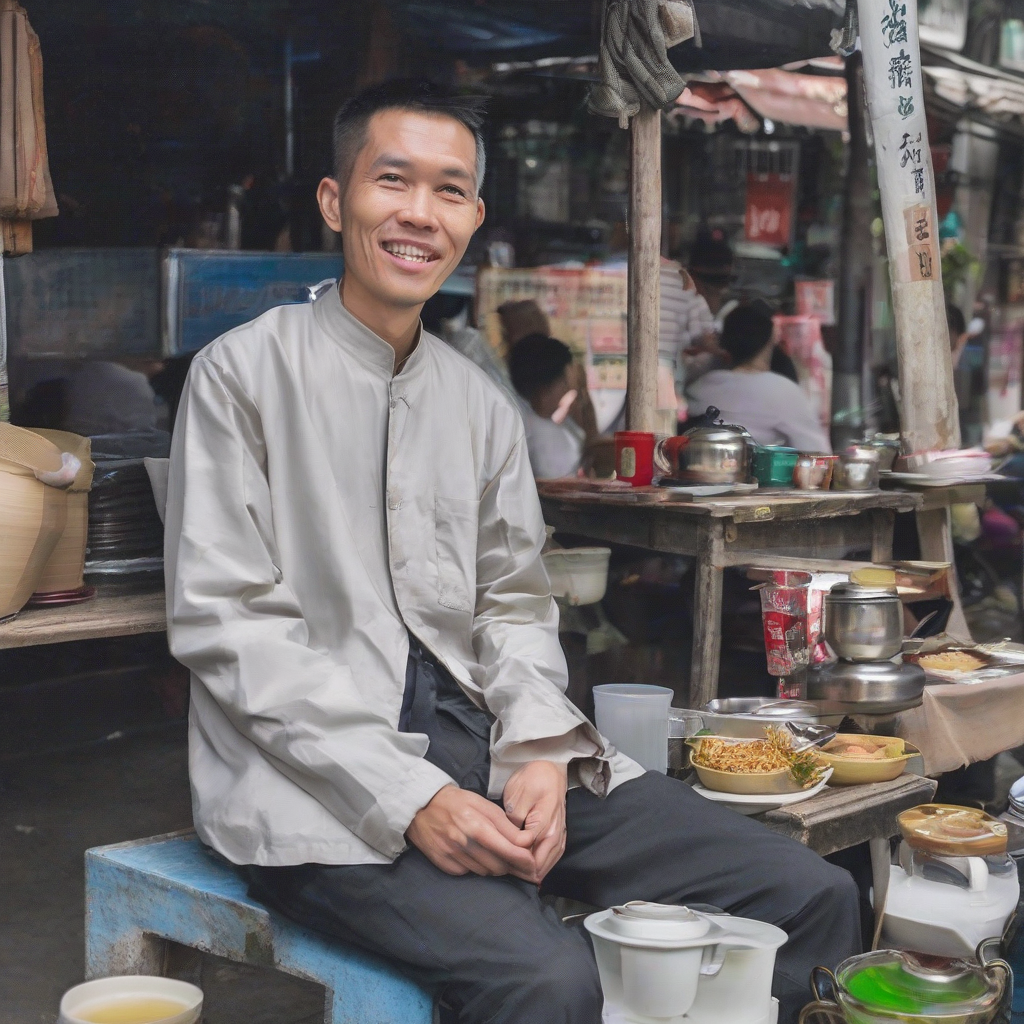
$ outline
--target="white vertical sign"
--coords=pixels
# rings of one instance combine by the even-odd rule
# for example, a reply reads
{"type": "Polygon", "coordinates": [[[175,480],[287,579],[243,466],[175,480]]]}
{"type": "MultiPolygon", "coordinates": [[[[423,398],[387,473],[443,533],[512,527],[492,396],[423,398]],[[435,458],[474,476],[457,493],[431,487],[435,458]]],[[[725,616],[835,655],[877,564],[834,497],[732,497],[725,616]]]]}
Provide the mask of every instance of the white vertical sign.
{"type": "Polygon", "coordinates": [[[916,0],[857,0],[868,107],[873,131],[892,292],[899,364],[902,432],[906,451],[913,452],[959,446],[959,426],[943,294],[934,180],[924,105],[916,0]]]}

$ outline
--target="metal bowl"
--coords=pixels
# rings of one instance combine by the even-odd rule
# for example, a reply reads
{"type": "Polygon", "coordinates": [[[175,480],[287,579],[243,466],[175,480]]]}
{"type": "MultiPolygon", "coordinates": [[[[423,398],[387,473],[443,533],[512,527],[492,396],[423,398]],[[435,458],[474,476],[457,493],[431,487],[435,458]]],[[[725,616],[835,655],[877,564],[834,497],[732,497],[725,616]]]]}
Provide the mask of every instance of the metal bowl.
{"type": "Polygon", "coordinates": [[[712,700],[705,704],[701,712],[705,727],[716,735],[744,738],[764,738],[766,726],[787,722],[823,723],[823,717],[817,706],[806,701],[760,697],[756,698],[729,698],[712,700]]]}
{"type": "Polygon", "coordinates": [[[880,456],[876,449],[865,446],[851,446],[841,454],[836,469],[832,485],[834,489],[844,491],[864,491],[877,489],[879,482],[880,456]]]}
{"type": "Polygon", "coordinates": [[[822,712],[864,714],[887,714],[905,710],[920,705],[926,681],[925,671],[917,665],[887,661],[862,663],[838,661],[834,663],[815,666],[808,671],[802,689],[803,698],[816,704],[822,712]]]}

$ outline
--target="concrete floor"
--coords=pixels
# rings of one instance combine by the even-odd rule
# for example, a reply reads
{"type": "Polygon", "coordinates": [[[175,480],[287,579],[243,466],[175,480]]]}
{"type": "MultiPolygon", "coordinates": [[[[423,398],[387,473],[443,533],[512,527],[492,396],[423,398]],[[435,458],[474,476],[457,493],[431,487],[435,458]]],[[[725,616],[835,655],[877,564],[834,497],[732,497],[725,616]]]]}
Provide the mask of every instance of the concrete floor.
{"type": "MultiPolygon", "coordinates": [[[[0,765],[0,1024],[53,1024],[62,992],[83,979],[83,854],[86,848],[178,830],[191,825],[184,725],[175,724],[152,732],[98,744],[68,753],[50,753],[0,765]]],[[[268,970],[242,967],[211,957],[204,959],[201,984],[206,994],[205,1024],[312,1024],[323,1020],[323,989],[268,970]]]]}

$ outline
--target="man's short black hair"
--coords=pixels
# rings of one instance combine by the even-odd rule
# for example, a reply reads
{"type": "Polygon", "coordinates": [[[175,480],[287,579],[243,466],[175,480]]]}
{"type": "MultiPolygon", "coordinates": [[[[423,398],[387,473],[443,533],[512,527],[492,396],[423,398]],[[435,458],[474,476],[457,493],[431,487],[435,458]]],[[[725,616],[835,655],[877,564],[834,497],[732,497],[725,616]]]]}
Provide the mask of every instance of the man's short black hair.
{"type": "Polygon", "coordinates": [[[773,322],[770,312],[764,303],[757,301],[739,305],[725,317],[719,345],[731,356],[734,366],[740,366],[758,355],[770,342],[773,334],[773,322]]]}
{"type": "Polygon", "coordinates": [[[344,191],[357,156],[365,144],[367,127],[371,118],[379,112],[393,109],[417,111],[452,118],[468,129],[476,141],[476,186],[478,194],[483,182],[485,167],[485,150],[482,129],[484,121],[484,98],[457,94],[449,89],[425,79],[397,78],[367,87],[344,103],[335,116],[333,128],[333,164],[335,177],[344,191]]]}
{"type": "Polygon", "coordinates": [[[539,390],[555,382],[562,374],[573,359],[571,351],[562,341],[538,333],[528,335],[516,342],[508,356],[509,373],[516,391],[527,400],[531,400],[539,390]]]}

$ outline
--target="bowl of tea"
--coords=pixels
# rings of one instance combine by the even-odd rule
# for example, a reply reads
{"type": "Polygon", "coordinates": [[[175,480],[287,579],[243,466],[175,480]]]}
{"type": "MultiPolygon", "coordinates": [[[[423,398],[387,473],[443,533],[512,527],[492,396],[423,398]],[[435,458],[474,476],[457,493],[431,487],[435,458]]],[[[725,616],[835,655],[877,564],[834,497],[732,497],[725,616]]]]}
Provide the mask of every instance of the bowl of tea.
{"type": "Polygon", "coordinates": [[[61,1001],[58,1024],[198,1024],[202,1010],[203,994],[201,989],[188,983],[162,977],[129,975],[99,979],[78,985],[66,992],[61,1001]]]}

